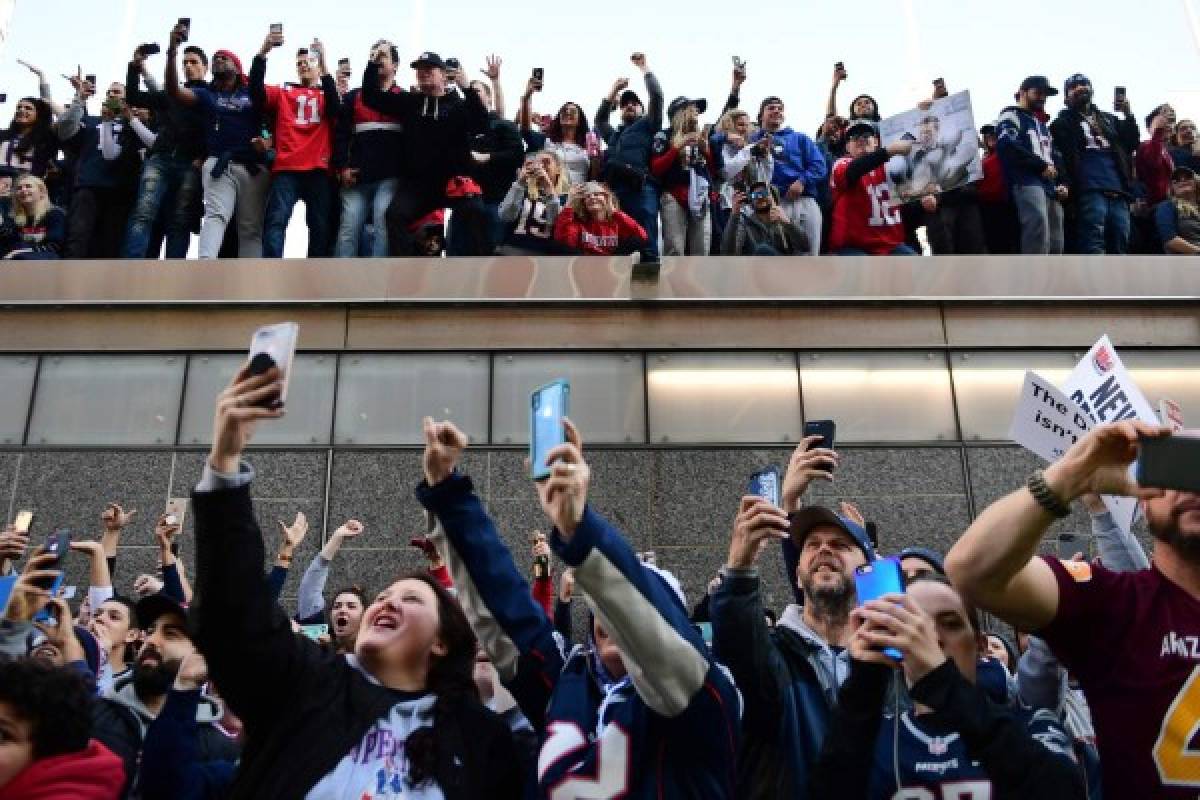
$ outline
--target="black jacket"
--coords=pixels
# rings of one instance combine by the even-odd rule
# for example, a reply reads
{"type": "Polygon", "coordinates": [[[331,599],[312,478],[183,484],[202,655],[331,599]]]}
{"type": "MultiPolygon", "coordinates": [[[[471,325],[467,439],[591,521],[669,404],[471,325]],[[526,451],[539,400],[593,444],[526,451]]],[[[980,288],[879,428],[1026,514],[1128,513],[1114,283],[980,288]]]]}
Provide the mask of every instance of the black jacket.
{"type": "MultiPolygon", "coordinates": [[[[130,61],[126,79],[126,98],[130,106],[150,109],[154,112],[159,124],[156,140],[148,152],[182,159],[197,160],[206,158],[205,123],[205,113],[198,108],[185,106],[173,100],[162,90],[146,91],[141,88],[141,71],[130,61]]],[[[187,88],[203,87],[207,85],[202,81],[193,81],[184,84],[187,88]]]]}
{"type": "MultiPolygon", "coordinates": [[[[1086,795],[1081,775],[1072,764],[1035,740],[1015,712],[992,703],[983,691],[964,679],[950,659],[912,686],[911,698],[932,708],[960,734],[971,757],[979,762],[993,785],[994,797],[1028,800],[1082,800],[1086,795]]],[[[883,707],[892,670],[884,666],[851,660],[851,670],[839,693],[839,703],[812,776],[810,795],[815,798],[836,797],[848,800],[866,800],[871,768],[883,713],[883,707]]]]}
{"type": "Polygon", "coordinates": [[[398,119],[405,129],[399,167],[401,175],[423,185],[441,189],[449,178],[470,172],[469,148],[472,136],[488,131],[488,113],[476,91],[467,89],[463,100],[452,94],[436,97],[406,91],[385,92],[379,88],[378,65],[368,61],[361,88],[361,98],[368,107],[398,119]]]}
{"type": "MultiPolygon", "coordinates": [[[[397,694],[368,680],[345,659],[292,632],[287,614],[272,598],[263,574],[264,547],[247,486],[193,493],[197,550],[196,594],[191,613],[195,640],[207,659],[211,678],[245,727],[243,757],[229,797],[259,800],[302,798],[360,742],[370,727],[398,702],[397,694]]],[[[439,753],[435,776],[447,800],[520,797],[522,775],[510,731],[503,721],[476,701],[464,701],[438,722],[436,733],[439,753]]]]}
{"type": "Polygon", "coordinates": [[[513,122],[502,118],[493,112],[488,115],[488,128],[472,137],[469,150],[490,154],[490,158],[487,163],[475,166],[471,174],[481,186],[485,203],[499,204],[508,192],[516,172],[522,165],[525,150],[523,140],[517,127],[513,122]]]}
{"type": "MultiPolygon", "coordinates": [[[[1078,199],[1082,179],[1081,162],[1086,146],[1086,140],[1083,128],[1084,116],[1070,107],[1063,109],[1050,126],[1055,148],[1061,153],[1065,179],[1069,189],[1069,202],[1078,199]]],[[[1133,154],[1139,145],[1139,129],[1136,121],[1131,115],[1119,120],[1114,115],[1096,109],[1096,117],[1101,132],[1111,145],[1125,192],[1132,195],[1133,187],[1133,154]]]]}

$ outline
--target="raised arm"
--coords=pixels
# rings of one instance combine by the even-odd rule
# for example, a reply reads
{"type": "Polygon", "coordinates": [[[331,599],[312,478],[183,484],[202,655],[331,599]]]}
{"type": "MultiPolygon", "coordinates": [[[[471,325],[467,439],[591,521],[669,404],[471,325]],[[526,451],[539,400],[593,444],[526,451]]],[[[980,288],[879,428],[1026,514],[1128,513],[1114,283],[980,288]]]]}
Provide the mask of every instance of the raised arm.
{"type": "Polygon", "coordinates": [[[502,59],[493,53],[486,58],[486,67],[481,71],[488,77],[492,92],[494,110],[498,117],[503,119],[507,118],[505,106],[505,101],[501,79],[502,59]]]}
{"type": "Polygon", "coordinates": [[[312,618],[324,612],[325,606],[324,589],[328,579],[331,564],[345,542],[359,535],[365,529],[361,522],[351,519],[342,524],[329,538],[325,545],[309,565],[301,579],[297,601],[297,619],[304,620],[312,618]]]}
{"type": "Polygon", "coordinates": [[[87,596],[89,607],[94,611],[99,608],[101,604],[112,597],[114,593],[103,544],[94,540],[71,541],[70,547],[72,551],[82,553],[89,557],[89,584],[87,596]]]}
{"type": "Polygon", "coordinates": [[[542,82],[531,77],[528,81],[520,102],[517,119],[517,123],[519,128],[522,133],[532,132],[532,96],[535,91],[540,91],[542,87],[542,82]]]}
{"type": "Polygon", "coordinates": [[[413,104],[413,100],[410,93],[404,91],[396,92],[386,92],[380,88],[378,76],[379,66],[373,61],[368,61],[364,71],[361,89],[361,96],[365,105],[372,109],[384,114],[395,117],[404,117],[413,104]]]}
{"type": "Polygon", "coordinates": [[[199,101],[196,95],[191,89],[180,84],[177,62],[178,48],[185,34],[185,28],[179,24],[169,33],[169,44],[165,60],[164,89],[169,97],[185,106],[194,106],[199,101]]]}
{"type": "Polygon", "coordinates": [[[833,77],[825,113],[827,118],[833,116],[837,116],[837,94],[841,83],[846,79],[847,75],[846,71],[842,68],[835,67],[833,77]]]}
{"type": "MultiPolygon", "coordinates": [[[[1033,489],[1025,486],[991,505],[978,517],[949,552],[946,559],[946,571],[969,600],[1022,629],[1036,631],[1050,623],[1058,611],[1059,585],[1049,565],[1037,556],[1038,545],[1056,516],[1034,498],[1033,489]]],[[[1170,429],[1134,421],[1125,421],[1095,428],[1070,448],[1065,455],[1042,472],[1044,489],[1038,489],[1045,503],[1059,506],[1064,516],[1071,502],[1086,493],[1147,497],[1157,493],[1137,486],[1128,473],[1128,465],[1136,458],[1138,435],[1166,436],[1170,429]]]]}
{"type": "Polygon", "coordinates": [[[122,532],[131,524],[133,518],[137,513],[136,508],[126,512],[119,504],[109,503],[101,514],[102,530],[101,540],[108,565],[109,575],[115,578],[117,550],[122,532]]]}

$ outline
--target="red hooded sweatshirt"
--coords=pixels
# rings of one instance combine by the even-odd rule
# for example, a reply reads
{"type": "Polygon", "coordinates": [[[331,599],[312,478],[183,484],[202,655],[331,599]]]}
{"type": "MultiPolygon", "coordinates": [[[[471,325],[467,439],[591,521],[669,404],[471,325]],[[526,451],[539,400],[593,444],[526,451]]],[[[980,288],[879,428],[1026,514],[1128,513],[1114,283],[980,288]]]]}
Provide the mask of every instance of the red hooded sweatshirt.
{"type": "Polygon", "coordinates": [[[621,210],[616,211],[608,221],[584,220],[577,218],[571,208],[566,208],[559,214],[554,227],[554,239],[571,250],[587,255],[612,255],[621,249],[626,250],[643,246],[648,238],[644,228],[621,210]]]}
{"type": "Polygon", "coordinates": [[[97,740],[91,740],[85,750],[37,760],[0,788],[0,800],[62,800],[67,797],[76,800],[117,800],[124,786],[125,778],[122,761],[97,740]]]}

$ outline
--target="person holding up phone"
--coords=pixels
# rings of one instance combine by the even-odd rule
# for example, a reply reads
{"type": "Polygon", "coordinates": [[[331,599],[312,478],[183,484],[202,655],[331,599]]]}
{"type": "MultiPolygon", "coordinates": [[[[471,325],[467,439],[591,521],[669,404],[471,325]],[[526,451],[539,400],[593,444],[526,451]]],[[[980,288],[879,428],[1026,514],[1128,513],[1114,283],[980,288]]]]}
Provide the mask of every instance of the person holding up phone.
{"type": "Polygon", "coordinates": [[[560,213],[554,224],[554,240],[567,252],[589,255],[629,254],[644,247],[647,241],[646,232],[630,216],[619,210],[610,189],[602,183],[592,181],[570,189],[570,207],[560,213]]]}
{"type": "Polygon", "coordinates": [[[498,250],[501,255],[542,255],[558,252],[553,237],[555,222],[568,200],[569,183],[559,155],[554,151],[538,151],[528,153],[498,211],[500,220],[508,229],[498,250]]]}
{"type": "Polygon", "coordinates": [[[1051,711],[1018,711],[994,704],[976,683],[977,662],[986,640],[977,613],[942,575],[919,576],[902,594],[888,594],[851,611],[850,675],[842,686],[821,755],[813,770],[812,797],[843,797],[849,800],[885,800],[902,791],[911,795],[923,791],[938,797],[946,785],[971,786],[976,796],[1011,797],[1052,800],[1087,797],[1069,738],[1051,711]],[[902,676],[915,706],[892,719],[885,718],[887,693],[893,675],[902,676]]]}
{"type": "Polygon", "coordinates": [[[1168,436],[1171,429],[1131,420],[1098,426],[1086,434],[1057,461],[1031,476],[1025,487],[996,502],[981,514],[946,556],[947,571],[969,600],[1006,621],[1043,638],[1059,661],[1079,680],[1092,713],[1098,740],[1106,796],[1184,798],[1196,793],[1200,780],[1184,766],[1189,732],[1197,724],[1194,707],[1181,701],[1194,686],[1195,659],[1185,643],[1200,638],[1200,622],[1197,544],[1200,540],[1200,493],[1140,485],[1127,470],[1142,450],[1141,440],[1168,436]],[[1051,522],[1068,515],[1072,501],[1088,493],[1138,498],[1155,544],[1153,568],[1116,573],[1101,565],[1039,557],[1037,550],[1051,522]]]}

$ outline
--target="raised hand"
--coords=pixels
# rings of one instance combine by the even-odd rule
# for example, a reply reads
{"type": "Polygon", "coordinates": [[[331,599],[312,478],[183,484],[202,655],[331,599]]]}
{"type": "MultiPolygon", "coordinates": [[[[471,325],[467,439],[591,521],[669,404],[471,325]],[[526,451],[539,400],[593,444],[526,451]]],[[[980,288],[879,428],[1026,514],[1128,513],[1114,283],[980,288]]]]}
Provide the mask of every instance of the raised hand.
{"type": "Polygon", "coordinates": [[[32,73],[39,78],[40,81],[44,81],[45,78],[43,70],[23,60],[19,59],[16,62],[27,69],[32,73]]]}
{"type": "Polygon", "coordinates": [[[14,585],[4,618],[13,621],[28,621],[43,607],[50,598],[50,594],[47,588],[61,574],[61,570],[54,568],[58,561],[58,556],[44,552],[44,547],[39,546],[28,560],[22,573],[14,585]]]}
{"type": "Polygon", "coordinates": [[[250,373],[250,365],[246,364],[238,372],[230,386],[221,392],[217,399],[214,417],[213,441],[208,463],[215,471],[232,474],[238,471],[241,454],[252,437],[255,426],[260,420],[275,419],[284,415],[283,408],[268,408],[260,405],[280,396],[283,389],[280,370],[276,366],[256,375],[250,373]]]}
{"type": "Polygon", "coordinates": [[[293,550],[301,544],[309,529],[309,526],[306,515],[302,512],[297,512],[291,526],[285,524],[282,520],[278,520],[281,531],[284,544],[293,550]]]}
{"type": "Polygon", "coordinates": [[[101,515],[101,520],[105,531],[110,532],[117,533],[128,527],[137,512],[135,508],[127,512],[117,503],[109,503],[101,515]]]}
{"type": "Polygon", "coordinates": [[[153,575],[147,574],[141,574],[135,580],[133,586],[134,591],[139,597],[143,597],[156,594],[162,590],[164,584],[162,580],[153,575]]]}
{"type": "Polygon", "coordinates": [[[1088,492],[1148,499],[1162,495],[1162,490],[1140,487],[1128,471],[1128,466],[1137,458],[1139,436],[1159,437],[1170,435],[1170,428],[1131,420],[1096,427],[1073,445],[1064,456],[1044,470],[1047,483],[1063,501],[1069,502],[1088,492]]]}
{"type": "Polygon", "coordinates": [[[12,524],[0,531],[0,560],[19,561],[24,556],[29,544],[28,534],[18,532],[12,524]]]}
{"type": "Polygon", "coordinates": [[[567,442],[548,451],[545,464],[551,467],[550,477],[534,483],[543,509],[563,538],[570,539],[582,518],[587,500],[587,495],[590,482],[590,469],[583,457],[583,443],[579,431],[569,419],[563,419],[567,442]]]}
{"type": "Polygon", "coordinates": [[[493,82],[500,80],[502,60],[499,56],[493,54],[486,57],[486,67],[480,70],[493,82]]]}
{"type": "Polygon", "coordinates": [[[813,448],[815,444],[821,440],[822,436],[810,436],[802,439],[790,458],[781,490],[781,499],[784,511],[798,511],[802,497],[814,480],[833,481],[832,470],[838,466],[839,456],[835,451],[824,448],[813,448]]]}
{"type": "MultiPolygon", "coordinates": [[[[910,687],[948,659],[940,647],[935,622],[909,595],[891,594],[869,602],[857,610],[857,617],[867,624],[859,630],[864,643],[875,650],[891,647],[900,651],[904,657],[901,666],[910,687]]],[[[878,652],[879,659],[871,659],[896,666],[895,661],[878,652]]]]}
{"type": "Polygon", "coordinates": [[[735,519],[726,566],[735,569],[744,569],[753,566],[768,543],[785,539],[789,536],[790,524],[787,514],[781,509],[760,497],[747,495],[741,499],[738,513],[735,519]]]}
{"type": "Polygon", "coordinates": [[[423,457],[423,467],[427,482],[431,487],[439,484],[453,472],[463,451],[467,447],[468,441],[467,436],[449,421],[435,423],[431,417],[425,417],[422,422],[426,445],[423,457]]]}

